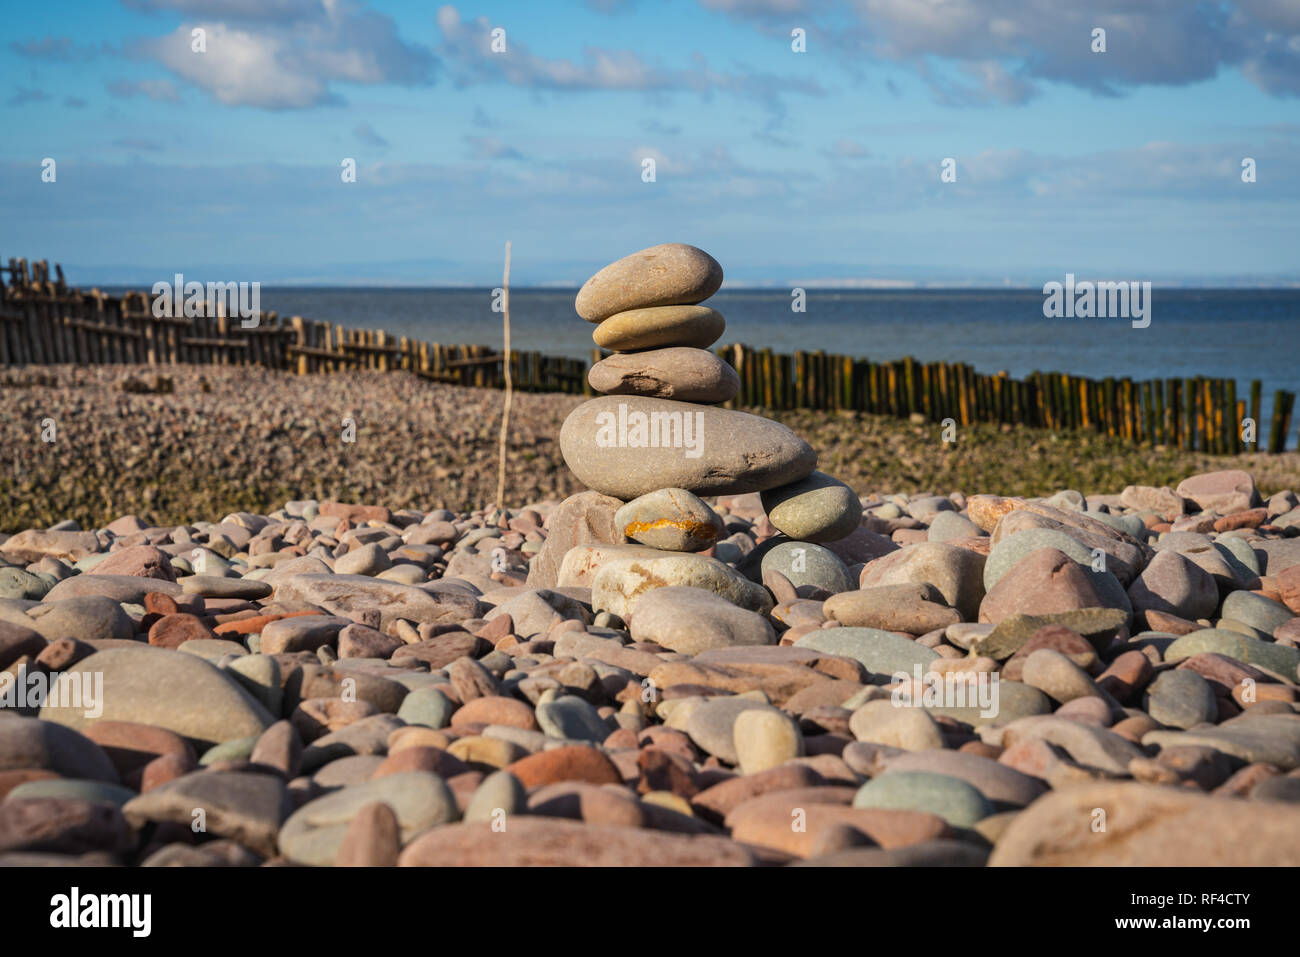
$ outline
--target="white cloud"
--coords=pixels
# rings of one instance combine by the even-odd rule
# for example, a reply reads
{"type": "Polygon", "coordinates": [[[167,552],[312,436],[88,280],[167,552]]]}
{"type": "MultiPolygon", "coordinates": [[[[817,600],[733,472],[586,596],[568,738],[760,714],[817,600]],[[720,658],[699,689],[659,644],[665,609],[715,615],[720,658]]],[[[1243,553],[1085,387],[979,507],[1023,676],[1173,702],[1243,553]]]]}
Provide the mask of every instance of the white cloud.
{"type": "MultiPolygon", "coordinates": [[[[276,11],[289,23],[239,25],[245,7],[241,0],[225,0],[215,6],[235,23],[214,19],[182,24],[168,35],[139,43],[137,51],[163,64],[177,76],[201,88],[223,104],[273,110],[302,108],[340,101],[335,83],[417,85],[431,81],[437,61],[427,49],[403,42],[390,18],[342,0],[294,3],[283,0],[264,11],[264,19],[276,11]],[[192,51],[192,30],[198,26],[206,31],[206,53],[192,51]]],[[[188,3],[176,0],[168,5],[188,10],[188,3]]]]}
{"type": "Polygon", "coordinates": [[[1021,103],[1034,96],[1041,81],[1063,82],[1109,96],[1139,85],[1183,85],[1213,78],[1221,68],[1236,68],[1265,91],[1278,95],[1300,95],[1300,4],[1293,0],[1225,0],[1221,3],[1190,3],[1183,0],[853,0],[844,5],[795,0],[700,0],[705,6],[751,22],[757,30],[771,34],[779,21],[800,15],[802,25],[856,68],[864,55],[894,61],[916,70],[939,101],[952,104],[1021,103]],[[1093,53],[1091,46],[1093,28],[1106,29],[1107,53],[1093,53]]]}
{"type": "Polygon", "coordinates": [[[152,43],[149,49],[158,60],[177,75],[201,88],[223,104],[231,106],[246,105],[270,109],[282,109],[311,106],[328,101],[331,97],[326,78],[297,68],[286,62],[286,47],[274,37],[229,28],[219,23],[198,24],[207,32],[207,53],[192,52],[190,25],[179,27],[171,34],[152,43]]]}
{"type": "Polygon", "coordinates": [[[560,58],[549,58],[533,53],[529,46],[507,35],[507,53],[494,53],[491,49],[491,34],[494,24],[485,17],[464,21],[455,7],[449,4],[440,7],[435,19],[444,39],[439,49],[459,86],[496,82],[533,89],[576,91],[616,90],[652,92],[687,91],[706,96],[718,91],[757,100],[775,114],[783,113],[782,97],[787,94],[821,95],[823,90],[815,80],[758,73],[740,74],[711,69],[702,55],[692,54],[688,68],[669,68],[652,64],[635,52],[587,47],[581,62],[560,58]]]}

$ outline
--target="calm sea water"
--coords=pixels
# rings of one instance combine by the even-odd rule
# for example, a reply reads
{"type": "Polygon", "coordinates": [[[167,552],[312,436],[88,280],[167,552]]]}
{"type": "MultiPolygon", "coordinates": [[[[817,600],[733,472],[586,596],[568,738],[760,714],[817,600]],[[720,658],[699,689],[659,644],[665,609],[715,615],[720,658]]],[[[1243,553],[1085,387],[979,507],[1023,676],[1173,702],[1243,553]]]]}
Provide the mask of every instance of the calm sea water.
{"type": "MultiPolygon", "coordinates": [[[[984,373],[1004,370],[1017,377],[1036,371],[1056,371],[1092,377],[1168,378],[1200,375],[1236,378],[1240,397],[1252,379],[1262,379],[1266,412],[1276,389],[1300,390],[1300,290],[1154,289],[1149,328],[1135,329],[1125,319],[1050,319],[1042,316],[1043,296],[1039,290],[808,290],[805,313],[793,313],[788,290],[724,290],[708,301],[728,319],[723,340],[781,352],[815,350],[885,360],[911,355],[922,361],[965,361],[984,373]]],[[[359,327],[378,328],[427,342],[501,344],[501,315],[491,311],[491,291],[486,289],[261,288],[262,308],[359,327]]],[[[573,311],[574,290],[517,289],[510,294],[513,347],[581,358],[590,355],[592,325],[580,320],[573,311]]]]}

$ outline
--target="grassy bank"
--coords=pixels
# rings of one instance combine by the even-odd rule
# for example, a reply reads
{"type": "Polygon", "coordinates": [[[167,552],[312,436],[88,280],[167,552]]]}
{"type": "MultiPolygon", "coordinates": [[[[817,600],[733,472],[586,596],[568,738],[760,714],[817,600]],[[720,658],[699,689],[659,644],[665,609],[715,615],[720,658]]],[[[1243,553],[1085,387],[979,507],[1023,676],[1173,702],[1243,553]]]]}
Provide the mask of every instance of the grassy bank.
{"type": "Polygon", "coordinates": [[[944,494],[956,490],[1023,496],[1047,495],[1068,487],[1087,492],[1119,492],[1128,484],[1175,485],[1189,474],[1223,468],[1241,468],[1251,472],[1266,493],[1300,486],[1300,456],[1294,452],[1281,455],[1212,456],[1165,447],[1143,447],[1086,432],[1070,433],[982,424],[959,428],[954,443],[943,443],[940,426],[858,414],[791,412],[772,416],[797,431],[820,451],[819,467],[844,480],[861,493],[931,491],[944,494]]]}
{"type": "MultiPolygon", "coordinates": [[[[404,373],[361,373],[297,377],[260,369],[208,367],[63,367],[9,373],[0,383],[0,530],[8,532],[74,519],[86,529],[132,513],[162,525],[216,519],[234,510],[269,511],[288,499],[309,497],[378,502],[394,507],[470,509],[488,503],[496,493],[497,440],[502,393],[429,383],[404,373]],[[42,439],[46,420],[54,420],[54,442],[42,439]],[[350,419],[356,441],[345,441],[350,419]]],[[[819,449],[821,467],[862,492],[978,491],[1020,495],[1048,494],[1062,488],[1118,492],[1127,484],[1171,484],[1196,471],[1235,466],[1250,470],[1265,492],[1300,487],[1300,455],[1215,457],[1172,450],[1139,448],[1096,436],[983,426],[960,428],[954,443],[943,443],[939,426],[858,414],[792,412],[774,414],[819,449]]],[[[507,482],[510,506],[573,493],[581,488],[563,464],[558,445],[559,426],[581,397],[519,394],[514,399],[507,482]]]]}

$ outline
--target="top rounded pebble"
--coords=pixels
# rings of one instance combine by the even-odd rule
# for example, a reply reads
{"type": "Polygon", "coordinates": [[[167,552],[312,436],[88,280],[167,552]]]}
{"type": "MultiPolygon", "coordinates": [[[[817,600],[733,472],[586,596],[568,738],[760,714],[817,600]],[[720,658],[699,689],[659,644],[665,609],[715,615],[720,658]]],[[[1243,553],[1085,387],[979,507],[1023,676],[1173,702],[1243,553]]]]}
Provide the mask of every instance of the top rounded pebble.
{"type": "Polygon", "coordinates": [[[635,309],[658,306],[696,304],[706,299],[719,289],[723,280],[723,268],[713,257],[697,247],[679,243],[667,243],[649,247],[609,264],[594,275],[583,285],[575,300],[576,312],[585,320],[598,323],[617,313],[635,309]]]}

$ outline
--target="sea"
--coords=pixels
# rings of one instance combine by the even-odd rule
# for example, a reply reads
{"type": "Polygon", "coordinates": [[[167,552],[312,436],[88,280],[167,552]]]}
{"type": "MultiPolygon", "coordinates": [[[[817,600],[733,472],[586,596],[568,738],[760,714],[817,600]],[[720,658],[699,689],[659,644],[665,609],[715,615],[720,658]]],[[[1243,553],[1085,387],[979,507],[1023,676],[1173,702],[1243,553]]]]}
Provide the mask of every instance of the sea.
{"type": "MultiPolygon", "coordinates": [[[[921,361],[962,361],[987,374],[1002,370],[1017,378],[1036,371],[1136,379],[1206,376],[1236,379],[1238,397],[1248,394],[1250,380],[1261,379],[1264,393],[1262,418],[1266,427],[1275,390],[1300,391],[1300,289],[1195,289],[1153,287],[1148,326],[1138,329],[1126,318],[1046,318],[1042,289],[806,289],[803,312],[794,311],[790,289],[723,289],[707,302],[725,316],[728,326],[720,343],[738,342],[783,353],[818,350],[880,361],[912,356],[921,361]]],[[[261,306],[282,316],[298,315],[432,342],[501,346],[502,315],[494,310],[491,288],[359,288],[261,287],[261,306]]],[[[576,289],[524,288],[509,292],[513,348],[583,358],[591,356],[593,325],[580,319],[572,308],[576,289]]]]}

